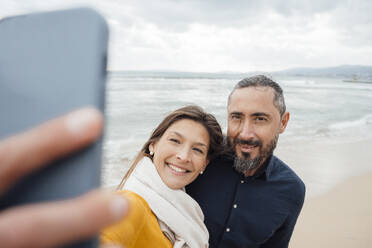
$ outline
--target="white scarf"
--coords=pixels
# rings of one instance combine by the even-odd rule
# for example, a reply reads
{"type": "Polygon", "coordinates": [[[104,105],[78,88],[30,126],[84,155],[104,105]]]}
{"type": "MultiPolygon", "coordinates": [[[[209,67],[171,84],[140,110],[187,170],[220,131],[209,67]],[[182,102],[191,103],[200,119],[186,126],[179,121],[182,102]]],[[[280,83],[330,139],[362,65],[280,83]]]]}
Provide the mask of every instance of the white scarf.
{"type": "Polygon", "coordinates": [[[148,157],[144,157],[137,165],[135,169],[124,185],[124,189],[134,192],[141,196],[149,205],[151,209],[158,219],[160,227],[163,232],[170,240],[175,248],[204,248],[208,247],[208,243],[209,235],[206,227],[203,221],[204,216],[198,203],[183,190],[173,190],[166,186],[160,177],[152,161],[148,157]]]}

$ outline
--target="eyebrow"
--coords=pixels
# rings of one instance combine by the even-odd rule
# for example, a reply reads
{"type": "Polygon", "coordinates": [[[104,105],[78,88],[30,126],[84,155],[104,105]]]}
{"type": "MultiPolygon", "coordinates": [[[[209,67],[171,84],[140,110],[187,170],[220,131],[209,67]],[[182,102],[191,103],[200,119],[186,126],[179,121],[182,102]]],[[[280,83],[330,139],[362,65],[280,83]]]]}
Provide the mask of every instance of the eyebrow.
{"type": "MultiPolygon", "coordinates": [[[[260,117],[264,116],[270,119],[271,117],[272,116],[264,112],[256,112],[252,114],[249,116],[256,117],[260,117]]],[[[243,113],[241,112],[235,111],[231,113],[230,112],[230,116],[236,115],[237,116],[243,116],[243,113]]]]}
{"type": "Polygon", "coordinates": [[[243,115],[243,113],[242,112],[234,111],[235,112],[231,112],[230,115],[243,115]]]}
{"type": "MultiPolygon", "coordinates": [[[[176,134],[174,135],[181,137],[179,138],[184,138],[184,136],[178,132],[176,131],[170,131],[170,133],[176,134]]],[[[203,143],[199,142],[195,142],[194,144],[199,146],[203,146],[207,147],[207,145],[203,143]]]]}
{"type": "Polygon", "coordinates": [[[255,117],[260,116],[265,116],[269,118],[271,116],[269,114],[262,112],[257,112],[250,115],[253,116],[257,116],[255,117]]]}

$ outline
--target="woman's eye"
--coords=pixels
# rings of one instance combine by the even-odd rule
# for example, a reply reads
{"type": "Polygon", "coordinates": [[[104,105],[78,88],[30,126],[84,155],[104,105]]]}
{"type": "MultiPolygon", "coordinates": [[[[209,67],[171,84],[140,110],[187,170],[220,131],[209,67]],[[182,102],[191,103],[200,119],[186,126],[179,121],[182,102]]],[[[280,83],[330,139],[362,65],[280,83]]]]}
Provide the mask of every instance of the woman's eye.
{"type": "Polygon", "coordinates": [[[204,154],[203,150],[202,150],[198,148],[194,148],[192,149],[201,154],[204,154]]]}
{"type": "Polygon", "coordinates": [[[180,144],[179,143],[181,142],[179,140],[174,138],[170,138],[169,140],[174,143],[180,144]]]}

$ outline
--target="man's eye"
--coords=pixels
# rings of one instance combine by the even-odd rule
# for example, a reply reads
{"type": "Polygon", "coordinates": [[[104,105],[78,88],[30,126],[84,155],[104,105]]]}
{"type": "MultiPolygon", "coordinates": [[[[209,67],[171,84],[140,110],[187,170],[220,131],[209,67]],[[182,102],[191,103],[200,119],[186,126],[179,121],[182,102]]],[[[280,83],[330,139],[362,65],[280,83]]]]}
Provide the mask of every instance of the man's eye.
{"type": "Polygon", "coordinates": [[[267,120],[265,117],[256,117],[256,121],[263,122],[267,120]]]}
{"type": "Polygon", "coordinates": [[[235,120],[239,120],[242,118],[238,115],[233,115],[232,114],[231,119],[235,120]]]}

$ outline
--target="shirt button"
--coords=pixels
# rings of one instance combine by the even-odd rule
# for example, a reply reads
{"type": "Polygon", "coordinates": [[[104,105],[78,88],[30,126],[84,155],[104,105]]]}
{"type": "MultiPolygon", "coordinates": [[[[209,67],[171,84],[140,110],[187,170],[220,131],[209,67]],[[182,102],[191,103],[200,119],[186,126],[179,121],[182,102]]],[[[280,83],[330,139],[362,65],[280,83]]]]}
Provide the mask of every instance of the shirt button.
{"type": "Polygon", "coordinates": [[[230,232],[230,228],[226,228],[226,232],[230,232]]]}
{"type": "Polygon", "coordinates": [[[233,208],[237,208],[237,204],[235,204],[234,203],[233,208]]]}
{"type": "Polygon", "coordinates": [[[242,185],[244,182],[244,180],[241,180],[242,185]]]}

